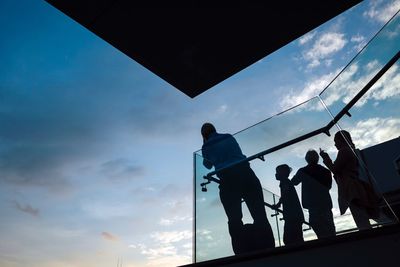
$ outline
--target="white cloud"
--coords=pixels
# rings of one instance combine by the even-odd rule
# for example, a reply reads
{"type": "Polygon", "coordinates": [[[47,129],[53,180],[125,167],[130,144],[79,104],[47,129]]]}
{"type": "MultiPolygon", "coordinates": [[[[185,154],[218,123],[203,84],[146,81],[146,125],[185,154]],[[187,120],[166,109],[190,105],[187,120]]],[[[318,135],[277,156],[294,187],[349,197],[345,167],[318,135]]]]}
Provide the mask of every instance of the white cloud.
{"type": "Polygon", "coordinates": [[[208,241],[213,240],[212,233],[210,230],[202,229],[198,229],[196,232],[196,237],[197,237],[199,241],[203,241],[206,240],[208,241]]]}
{"type": "Polygon", "coordinates": [[[393,67],[389,69],[381,79],[376,82],[371,91],[371,97],[376,100],[382,100],[400,95],[400,78],[399,65],[394,65],[393,67]]]}
{"type": "Polygon", "coordinates": [[[190,221],[191,219],[191,217],[189,216],[175,216],[171,218],[161,218],[159,224],[165,226],[170,226],[178,222],[183,221],[190,221]]]}
{"type": "Polygon", "coordinates": [[[359,34],[352,36],[350,40],[353,44],[354,43],[353,49],[358,52],[359,51],[365,46],[367,42],[365,37],[359,34]]]}
{"type": "Polygon", "coordinates": [[[384,142],[400,136],[400,118],[395,118],[391,117],[385,118],[380,118],[376,117],[365,120],[362,120],[356,123],[356,125],[348,129],[352,135],[353,141],[357,147],[361,149],[384,142]]]}
{"type": "Polygon", "coordinates": [[[172,231],[170,232],[155,232],[150,235],[151,239],[155,242],[155,246],[150,247],[143,244],[133,244],[129,245],[129,248],[138,249],[142,255],[146,256],[147,260],[147,266],[158,266],[162,267],[167,266],[177,266],[186,264],[190,263],[191,259],[191,244],[187,242],[182,243],[181,241],[186,241],[192,237],[192,233],[189,231],[172,231]]]}
{"type": "Polygon", "coordinates": [[[160,257],[152,260],[146,265],[149,266],[157,267],[180,266],[185,264],[189,264],[191,260],[191,257],[186,255],[172,255],[170,256],[164,257],[160,257]]]}
{"type": "Polygon", "coordinates": [[[365,39],[365,37],[359,34],[356,35],[351,37],[350,41],[353,42],[359,43],[364,41],[365,39]]]}
{"type": "Polygon", "coordinates": [[[321,60],[326,59],[341,50],[346,45],[347,41],[343,33],[335,32],[326,32],[319,36],[315,41],[312,47],[308,50],[304,52],[303,56],[305,60],[309,61],[308,68],[313,68],[319,65],[321,60]]]}
{"type": "Polygon", "coordinates": [[[306,34],[300,38],[299,39],[299,44],[302,45],[303,45],[307,43],[313,39],[317,32],[315,31],[313,32],[311,32],[306,34]]]}
{"type": "Polygon", "coordinates": [[[386,23],[400,8],[400,2],[399,0],[391,1],[386,2],[386,1],[379,0],[377,1],[372,1],[371,0],[369,9],[363,13],[364,16],[376,21],[383,23],[386,23]]]}
{"type": "Polygon", "coordinates": [[[316,96],[332,81],[339,71],[340,70],[335,70],[337,71],[322,76],[315,79],[305,84],[303,88],[300,92],[296,91],[292,91],[283,98],[281,102],[281,106],[285,109],[289,108],[304,102],[316,96]]]}
{"type": "MultiPolygon", "coordinates": [[[[354,63],[338,76],[321,96],[326,105],[329,106],[340,100],[344,103],[348,103],[371,79],[378,71],[382,67],[378,61],[374,60],[360,67],[358,63],[354,63]]],[[[355,105],[356,107],[360,107],[372,100],[378,101],[400,96],[399,83],[400,85],[400,78],[399,65],[396,64],[389,69],[355,105]]],[[[292,91],[281,99],[281,106],[285,109],[306,101],[322,92],[325,87],[332,81],[339,71],[339,70],[322,76],[309,82],[299,91],[292,91]]],[[[308,109],[313,110],[313,109],[320,110],[322,106],[307,106],[308,109]]]]}
{"type": "Polygon", "coordinates": [[[163,244],[167,244],[181,241],[182,240],[192,239],[192,232],[187,230],[183,230],[185,231],[176,231],[156,232],[152,234],[151,233],[151,238],[158,242],[162,243],[163,244]]]}
{"type": "Polygon", "coordinates": [[[142,248],[141,252],[143,255],[147,255],[149,259],[156,259],[157,257],[164,256],[171,256],[176,255],[177,251],[175,247],[173,246],[161,246],[163,247],[153,248],[145,248],[147,247],[142,248]]]}

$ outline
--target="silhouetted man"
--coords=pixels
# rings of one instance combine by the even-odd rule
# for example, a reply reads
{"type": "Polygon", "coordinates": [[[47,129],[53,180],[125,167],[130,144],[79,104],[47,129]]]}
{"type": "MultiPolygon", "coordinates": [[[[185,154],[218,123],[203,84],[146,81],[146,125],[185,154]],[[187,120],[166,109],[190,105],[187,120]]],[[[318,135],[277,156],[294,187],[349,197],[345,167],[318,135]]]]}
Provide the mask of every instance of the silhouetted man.
{"type": "Polygon", "coordinates": [[[335,228],[332,211],[332,202],[329,191],[332,186],[332,176],[330,171],[326,168],[318,164],[319,156],[315,150],[309,150],[306,154],[305,159],[308,164],[304,167],[299,169],[291,181],[295,185],[302,183],[302,206],[309,211],[309,223],[316,234],[318,238],[331,236],[335,236],[335,228]]]}
{"type": "Polygon", "coordinates": [[[234,137],[230,134],[219,134],[211,123],[205,123],[200,130],[203,138],[202,154],[204,158],[203,164],[206,168],[210,169],[214,166],[220,181],[220,198],[228,219],[228,226],[234,253],[237,254],[250,251],[249,247],[256,249],[274,247],[274,240],[272,230],[267,218],[264,203],[262,188],[260,182],[247,161],[238,164],[234,164],[246,158],[234,137]],[[253,232],[258,232],[257,238],[251,241],[261,243],[255,247],[244,240],[250,239],[245,237],[246,233],[242,220],[242,198],[246,204],[254,221],[252,226],[253,232]]]}

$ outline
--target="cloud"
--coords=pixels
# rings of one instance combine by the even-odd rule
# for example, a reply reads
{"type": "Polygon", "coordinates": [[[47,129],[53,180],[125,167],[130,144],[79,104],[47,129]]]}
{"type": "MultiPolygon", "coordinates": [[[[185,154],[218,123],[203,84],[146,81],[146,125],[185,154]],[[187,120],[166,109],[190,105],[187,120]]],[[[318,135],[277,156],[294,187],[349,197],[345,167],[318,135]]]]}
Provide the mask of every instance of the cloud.
{"type": "MultiPolygon", "coordinates": [[[[346,69],[337,77],[339,69],[335,71],[317,78],[305,84],[300,91],[292,91],[282,98],[280,102],[281,107],[286,108],[292,107],[309,99],[317,95],[334,79],[335,79],[320,96],[328,107],[339,101],[347,104],[372,78],[382,66],[376,59],[365,64],[361,68],[359,63],[354,63],[346,69]]],[[[400,78],[399,65],[395,64],[384,74],[362,98],[356,103],[355,107],[360,107],[364,105],[369,101],[379,101],[400,96],[400,90],[398,90],[398,84],[400,84],[400,78]]],[[[305,106],[311,110],[321,110],[322,106],[305,106]]]]}
{"type": "Polygon", "coordinates": [[[168,244],[178,242],[184,240],[191,239],[192,237],[192,232],[187,230],[183,231],[175,231],[157,232],[153,233],[150,235],[152,239],[153,239],[157,242],[159,242],[163,244],[168,244]]]}
{"type": "Polygon", "coordinates": [[[353,42],[354,44],[354,45],[353,49],[357,52],[361,50],[366,44],[366,38],[363,36],[359,34],[352,36],[350,40],[352,44],[353,42]]]}
{"type": "Polygon", "coordinates": [[[145,173],[145,168],[142,166],[136,164],[127,159],[123,158],[119,158],[117,159],[108,161],[102,164],[101,165],[101,172],[109,179],[115,181],[119,181],[123,180],[128,181],[133,179],[142,177],[145,173]]]}
{"type": "Polygon", "coordinates": [[[389,98],[396,97],[400,96],[400,92],[399,87],[400,83],[400,79],[399,64],[397,64],[393,66],[374,84],[368,95],[368,97],[374,100],[384,100],[389,98]]]}
{"type": "Polygon", "coordinates": [[[159,224],[163,226],[170,226],[177,223],[177,222],[184,221],[190,221],[193,219],[189,216],[175,216],[171,218],[161,218],[159,224]]]}
{"type": "Polygon", "coordinates": [[[345,35],[343,33],[335,32],[326,32],[317,37],[314,43],[310,49],[306,50],[303,54],[304,59],[309,62],[307,68],[313,68],[319,66],[322,60],[327,59],[342,49],[346,45],[348,41],[345,39],[345,35]]]}
{"type": "Polygon", "coordinates": [[[189,264],[191,260],[191,257],[186,255],[175,255],[171,256],[163,257],[149,261],[148,266],[152,266],[157,267],[157,266],[161,267],[170,266],[180,266],[185,264],[189,264]]]}
{"type": "Polygon", "coordinates": [[[384,118],[375,117],[364,120],[359,120],[353,127],[349,127],[348,129],[352,136],[354,142],[358,148],[363,149],[370,146],[374,145],[399,137],[400,133],[400,118],[396,118],[392,117],[384,118]]]}
{"type": "Polygon", "coordinates": [[[150,235],[151,239],[155,242],[155,246],[150,247],[144,244],[132,244],[128,247],[139,250],[141,254],[147,256],[147,266],[157,266],[161,267],[168,266],[177,266],[190,263],[192,250],[188,250],[189,246],[186,240],[192,239],[192,233],[186,230],[184,231],[159,232],[155,232],[150,235]]]}
{"type": "Polygon", "coordinates": [[[101,235],[105,240],[112,241],[118,241],[119,239],[118,237],[110,233],[106,232],[102,232],[101,235]]]}
{"type": "Polygon", "coordinates": [[[369,8],[368,10],[363,13],[364,16],[368,18],[378,22],[385,23],[400,9],[400,2],[399,0],[391,1],[387,1],[378,0],[374,1],[370,1],[369,8]]]}
{"type": "Polygon", "coordinates": [[[37,217],[39,214],[39,209],[35,208],[33,208],[30,204],[22,205],[19,202],[15,201],[14,202],[15,208],[20,211],[31,215],[35,217],[37,217]]]}
{"type": "Polygon", "coordinates": [[[306,101],[318,95],[335,77],[339,73],[339,69],[333,72],[322,76],[308,82],[304,86],[299,92],[293,90],[283,97],[280,103],[280,105],[283,109],[287,109],[297,105],[306,101]]]}
{"type": "Polygon", "coordinates": [[[308,33],[303,36],[299,38],[299,44],[302,45],[303,45],[311,41],[317,33],[315,30],[314,32],[312,32],[308,33]]]}

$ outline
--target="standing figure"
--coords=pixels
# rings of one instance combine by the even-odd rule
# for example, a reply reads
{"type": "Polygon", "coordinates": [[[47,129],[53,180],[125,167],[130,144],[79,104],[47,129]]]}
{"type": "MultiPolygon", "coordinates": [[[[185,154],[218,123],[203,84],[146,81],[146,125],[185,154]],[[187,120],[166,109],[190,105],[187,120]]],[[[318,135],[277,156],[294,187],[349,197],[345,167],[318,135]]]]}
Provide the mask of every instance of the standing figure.
{"type": "Polygon", "coordinates": [[[233,250],[235,254],[247,252],[254,249],[268,248],[274,247],[275,243],[271,227],[267,219],[264,203],[262,188],[260,182],[247,161],[238,164],[234,164],[246,158],[243,154],[239,145],[235,139],[231,134],[219,134],[211,123],[206,123],[201,127],[201,132],[203,139],[202,154],[204,158],[203,164],[206,168],[210,169],[214,166],[220,180],[219,191],[221,201],[228,219],[228,227],[231,238],[233,250]],[[242,219],[242,198],[246,204],[254,221],[252,226],[253,232],[258,232],[257,239],[251,241],[258,244],[255,248],[255,244],[246,244],[249,238],[245,236],[247,227],[244,227],[242,219]]]}
{"type": "Polygon", "coordinates": [[[300,168],[294,176],[291,181],[295,185],[302,184],[302,207],[309,210],[309,223],[318,238],[333,236],[335,235],[335,228],[332,211],[332,200],[329,191],[332,186],[332,176],[330,171],[326,168],[318,164],[319,156],[315,150],[310,150],[305,154],[305,159],[307,163],[307,166],[300,168]]]}
{"type": "Polygon", "coordinates": [[[296,244],[304,242],[303,235],[302,225],[304,221],[304,217],[303,213],[298,196],[293,184],[288,178],[290,173],[292,169],[286,164],[276,166],[276,172],[275,176],[278,181],[280,181],[280,185],[281,196],[279,202],[273,207],[278,209],[282,203],[283,205],[283,209],[284,229],[283,240],[286,245],[292,244],[296,244]]]}
{"type": "Polygon", "coordinates": [[[370,216],[369,212],[375,212],[377,209],[377,205],[375,196],[369,193],[366,189],[365,183],[359,179],[359,163],[354,151],[355,147],[352,140],[349,132],[343,130],[336,133],[334,137],[334,142],[338,152],[336,159],[333,163],[328,154],[322,150],[320,150],[320,155],[323,159],[323,162],[334,175],[338,188],[338,201],[341,214],[342,216],[349,207],[356,224],[359,229],[368,229],[372,227],[369,221],[370,216]]]}

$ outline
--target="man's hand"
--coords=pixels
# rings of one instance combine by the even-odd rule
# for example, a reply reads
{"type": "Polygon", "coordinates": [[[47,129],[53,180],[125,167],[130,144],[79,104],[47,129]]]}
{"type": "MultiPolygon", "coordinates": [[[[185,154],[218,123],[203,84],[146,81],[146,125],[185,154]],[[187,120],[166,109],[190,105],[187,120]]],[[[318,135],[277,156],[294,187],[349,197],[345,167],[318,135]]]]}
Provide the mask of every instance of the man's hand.
{"type": "Polygon", "coordinates": [[[281,204],[279,203],[271,205],[271,208],[275,210],[278,209],[279,209],[279,208],[281,204]]]}
{"type": "Polygon", "coordinates": [[[330,159],[329,155],[323,150],[320,148],[320,153],[319,153],[321,157],[323,160],[327,160],[330,159]]]}

